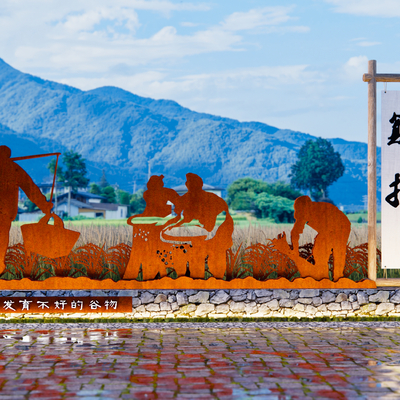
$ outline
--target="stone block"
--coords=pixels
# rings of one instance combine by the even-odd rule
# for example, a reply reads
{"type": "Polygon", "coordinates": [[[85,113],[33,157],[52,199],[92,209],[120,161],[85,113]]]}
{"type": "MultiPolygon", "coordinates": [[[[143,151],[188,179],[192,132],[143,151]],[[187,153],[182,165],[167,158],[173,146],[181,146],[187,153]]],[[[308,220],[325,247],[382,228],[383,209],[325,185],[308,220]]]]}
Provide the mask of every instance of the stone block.
{"type": "Polygon", "coordinates": [[[155,298],[152,294],[146,291],[142,293],[140,298],[142,303],[142,304],[146,304],[153,303],[155,298]]]}
{"type": "Polygon", "coordinates": [[[314,297],[319,296],[320,292],[319,289],[302,289],[300,292],[299,297],[302,298],[310,298],[314,297]]]}
{"type": "Polygon", "coordinates": [[[298,298],[297,301],[299,303],[308,305],[313,303],[313,299],[311,298],[298,298]]]}
{"type": "Polygon", "coordinates": [[[366,293],[363,291],[359,291],[357,294],[357,300],[360,306],[367,304],[369,301],[367,293],[366,293]]]}
{"type": "Polygon", "coordinates": [[[150,303],[152,304],[147,304],[145,307],[146,311],[151,312],[156,312],[160,311],[160,305],[158,304],[150,303]]]}
{"type": "Polygon", "coordinates": [[[229,305],[230,307],[230,311],[234,313],[243,313],[245,309],[245,304],[241,302],[237,302],[231,301],[229,305]]]}
{"type": "Polygon", "coordinates": [[[272,292],[271,290],[263,289],[258,289],[254,290],[256,297],[268,297],[272,296],[272,292]]]}
{"type": "Polygon", "coordinates": [[[334,302],[336,298],[335,294],[329,291],[323,291],[322,296],[322,303],[330,303],[334,302]]]}
{"type": "Polygon", "coordinates": [[[348,301],[350,301],[352,303],[356,301],[357,301],[357,295],[355,294],[350,294],[348,297],[348,301]]]}
{"type": "Polygon", "coordinates": [[[294,300],[291,300],[287,298],[285,298],[280,300],[279,301],[279,306],[283,308],[290,308],[294,307],[294,300]]]}
{"type": "Polygon", "coordinates": [[[166,302],[162,302],[158,304],[160,304],[160,310],[163,311],[169,311],[171,310],[171,306],[170,303],[166,302]]]}
{"type": "Polygon", "coordinates": [[[245,304],[245,313],[248,314],[253,314],[257,312],[258,311],[257,304],[254,302],[250,302],[252,303],[245,304]]]}
{"type": "Polygon", "coordinates": [[[133,297],[132,300],[132,306],[136,308],[137,307],[141,305],[141,300],[139,298],[135,297],[133,297]]]}
{"type": "Polygon", "coordinates": [[[390,302],[392,303],[399,304],[400,302],[400,289],[399,289],[395,291],[394,295],[390,298],[390,302]]]}
{"type": "Polygon", "coordinates": [[[216,306],[216,312],[219,313],[227,314],[230,310],[230,308],[228,304],[221,304],[216,306]]]}
{"type": "Polygon", "coordinates": [[[139,293],[139,291],[137,290],[120,290],[117,292],[117,296],[120,297],[128,296],[131,297],[138,297],[139,293]]]}
{"type": "Polygon", "coordinates": [[[267,304],[262,304],[258,310],[258,312],[254,315],[252,316],[262,316],[260,317],[270,314],[271,311],[267,304]]]}
{"type": "Polygon", "coordinates": [[[390,312],[394,311],[395,307],[393,303],[379,303],[375,311],[375,315],[380,316],[380,315],[384,315],[390,312]]]}
{"type": "Polygon", "coordinates": [[[195,311],[197,307],[193,304],[187,304],[189,305],[185,305],[180,308],[180,312],[184,314],[188,314],[193,312],[195,311]]]}
{"type": "Polygon", "coordinates": [[[270,310],[275,311],[279,309],[279,303],[277,299],[274,299],[269,302],[264,304],[266,306],[270,309],[270,310]]]}
{"type": "Polygon", "coordinates": [[[179,306],[180,306],[188,304],[188,300],[187,295],[183,292],[178,292],[176,295],[177,302],[179,306]]]}
{"type": "Polygon", "coordinates": [[[186,295],[188,296],[192,296],[198,293],[198,290],[186,290],[186,295]]]}
{"type": "Polygon", "coordinates": [[[180,308],[177,302],[173,302],[172,304],[171,302],[171,310],[174,311],[180,310],[178,309],[180,308]]]}
{"type": "Polygon", "coordinates": [[[355,301],[351,303],[352,307],[353,310],[357,310],[360,309],[360,305],[359,305],[358,301],[355,301]]]}
{"type": "Polygon", "coordinates": [[[228,303],[226,302],[230,299],[230,295],[223,290],[218,290],[214,296],[210,299],[210,303],[215,304],[219,304],[228,303]]]}
{"type": "Polygon", "coordinates": [[[352,306],[350,302],[348,301],[343,301],[339,304],[341,304],[341,309],[344,310],[352,310],[352,306]]]}
{"type": "Polygon", "coordinates": [[[312,304],[316,307],[320,306],[322,304],[322,300],[321,297],[316,297],[312,298],[312,304]]]}
{"type": "Polygon", "coordinates": [[[347,301],[348,299],[348,298],[347,294],[343,293],[339,293],[336,298],[335,302],[342,303],[340,302],[347,301]]]}
{"type": "MultiPolygon", "coordinates": [[[[47,295],[41,291],[33,291],[32,293],[32,297],[44,297],[47,295]]],[[[15,293],[11,294],[11,297],[26,297],[26,292],[13,292],[15,293]]]]}
{"type": "Polygon", "coordinates": [[[273,292],[273,296],[271,296],[275,299],[289,299],[289,293],[285,290],[279,289],[275,289],[273,292]]]}
{"type": "Polygon", "coordinates": [[[170,303],[172,303],[176,302],[176,296],[174,295],[170,295],[169,294],[168,299],[167,301],[170,303]]]}
{"type": "Polygon", "coordinates": [[[226,315],[224,314],[214,313],[216,312],[212,312],[208,314],[208,318],[226,318],[226,315]]]}
{"type": "Polygon", "coordinates": [[[327,307],[326,304],[321,304],[321,305],[317,307],[317,309],[319,312],[323,312],[327,311],[327,307]]]}
{"type": "Polygon", "coordinates": [[[317,311],[317,308],[311,305],[307,305],[305,309],[305,311],[308,315],[309,314],[315,315],[317,311]]]}
{"type": "Polygon", "coordinates": [[[204,291],[200,291],[202,292],[199,292],[195,295],[189,297],[189,303],[199,304],[203,304],[208,302],[209,298],[209,292],[204,291]]]}
{"type": "Polygon", "coordinates": [[[260,297],[256,299],[257,303],[259,304],[263,304],[268,302],[273,298],[270,296],[266,296],[268,297],[260,297]]]}
{"type": "Polygon", "coordinates": [[[384,290],[386,291],[381,290],[375,294],[369,296],[369,302],[374,303],[384,303],[388,301],[389,297],[389,291],[384,290]]]}
{"type": "Polygon", "coordinates": [[[341,304],[337,303],[331,303],[327,305],[327,309],[330,311],[340,311],[341,309],[341,304]]]}
{"type": "Polygon", "coordinates": [[[231,289],[229,294],[233,297],[234,296],[239,296],[246,295],[247,297],[247,290],[243,289],[231,289]]]}
{"type": "Polygon", "coordinates": [[[91,296],[94,297],[98,297],[96,296],[103,297],[107,297],[108,295],[108,291],[100,290],[92,290],[91,292],[91,296]]]}
{"type": "Polygon", "coordinates": [[[305,306],[303,304],[299,303],[297,303],[293,308],[294,311],[301,312],[305,310],[305,306]]]}
{"type": "Polygon", "coordinates": [[[200,304],[197,308],[195,315],[197,317],[201,317],[205,316],[210,313],[215,311],[215,305],[213,304],[200,304]]]}
{"type": "Polygon", "coordinates": [[[297,290],[291,290],[289,293],[291,301],[292,300],[294,300],[299,298],[299,291],[297,290]]]}
{"type": "Polygon", "coordinates": [[[137,313],[141,313],[146,312],[145,306],[143,305],[141,305],[137,307],[136,306],[135,311],[137,313]]]}
{"type": "Polygon", "coordinates": [[[253,301],[256,299],[256,294],[255,296],[254,290],[248,290],[247,297],[248,300],[253,301]]]}
{"type": "Polygon", "coordinates": [[[243,294],[239,296],[232,296],[232,300],[236,302],[241,302],[246,300],[247,298],[247,294],[243,294]]]}
{"type": "Polygon", "coordinates": [[[361,308],[361,312],[366,313],[370,313],[376,310],[377,306],[375,303],[368,303],[370,304],[363,305],[361,308]]]}
{"type": "Polygon", "coordinates": [[[155,299],[154,302],[154,303],[159,304],[163,302],[166,302],[167,300],[167,296],[164,294],[158,294],[155,299]]]}

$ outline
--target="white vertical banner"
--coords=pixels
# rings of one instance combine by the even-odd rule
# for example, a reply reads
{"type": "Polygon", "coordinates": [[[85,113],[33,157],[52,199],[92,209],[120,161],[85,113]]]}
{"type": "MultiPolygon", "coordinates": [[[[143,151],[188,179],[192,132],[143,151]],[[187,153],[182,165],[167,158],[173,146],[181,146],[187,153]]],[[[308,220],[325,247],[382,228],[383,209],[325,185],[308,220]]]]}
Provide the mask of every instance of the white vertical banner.
{"type": "Polygon", "coordinates": [[[382,251],[382,268],[393,268],[400,269],[400,257],[399,253],[400,247],[400,91],[382,91],[381,114],[381,135],[382,139],[381,146],[381,216],[382,242],[381,249],[382,251]]]}

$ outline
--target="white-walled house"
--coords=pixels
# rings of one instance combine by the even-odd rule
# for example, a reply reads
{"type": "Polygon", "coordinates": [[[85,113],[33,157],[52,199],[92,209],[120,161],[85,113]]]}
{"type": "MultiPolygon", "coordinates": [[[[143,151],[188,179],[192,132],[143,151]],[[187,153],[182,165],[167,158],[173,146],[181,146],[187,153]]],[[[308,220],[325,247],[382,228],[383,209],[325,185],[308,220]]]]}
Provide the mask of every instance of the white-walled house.
{"type": "MultiPolygon", "coordinates": [[[[105,203],[101,203],[101,201],[104,197],[87,192],[79,191],[75,193],[71,191],[70,212],[70,217],[75,217],[79,215],[89,218],[120,219],[126,219],[128,216],[128,205],[105,203]]],[[[52,212],[56,212],[58,215],[67,214],[68,212],[68,192],[57,196],[57,211],[53,208],[52,212]]],[[[43,213],[39,210],[34,212],[26,212],[19,214],[19,221],[26,222],[32,222],[36,221],[42,217],[43,213]]]]}

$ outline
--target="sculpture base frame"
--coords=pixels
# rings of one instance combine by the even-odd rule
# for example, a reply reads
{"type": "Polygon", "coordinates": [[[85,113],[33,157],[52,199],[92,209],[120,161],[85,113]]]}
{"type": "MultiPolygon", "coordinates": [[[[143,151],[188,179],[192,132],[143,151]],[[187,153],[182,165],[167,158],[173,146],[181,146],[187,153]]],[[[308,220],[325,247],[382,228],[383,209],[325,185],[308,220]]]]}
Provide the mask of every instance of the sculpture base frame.
{"type": "Polygon", "coordinates": [[[165,277],[161,279],[149,281],[121,280],[116,282],[110,279],[102,280],[94,280],[86,277],[70,278],[50,277],[43,281],[33,281],[29,278],[25,278],[20,280],[0,280],[0,290],[91,290],[95,289],[112,290],[129,290],[133,289],[162,290],[167,289],[171,290],[186,289],[207,289],[211,290],[224,289],[374,289],[377,287],[374,281],[367,279],[358,282],[345,278],[341,278],[336,282],[326,279],[319,281],[309,277],[305,278],[297,278],[291,282],[285,278],[271,279],[264,281],[260,281],[250,277],[229,281],[219,280],[212,278],[205,280],[182,277],[175,279],[165,277]]]}

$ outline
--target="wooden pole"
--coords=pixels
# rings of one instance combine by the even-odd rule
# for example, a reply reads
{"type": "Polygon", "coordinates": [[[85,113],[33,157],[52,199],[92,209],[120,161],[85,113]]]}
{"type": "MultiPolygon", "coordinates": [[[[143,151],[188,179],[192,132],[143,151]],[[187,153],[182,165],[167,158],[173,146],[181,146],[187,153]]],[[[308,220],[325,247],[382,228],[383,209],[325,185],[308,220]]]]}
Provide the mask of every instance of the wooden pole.
{"type": "Polygon", "coordinates": [[[376,281],[377,272],[376,263],[376,249],[377,245],[376,234],[376,211],[377,207],[376,188],[377,184],[376,171],[376,60],[370,60],[368,63],[368,74],[370,79],[368,81],[368,278],[372,280],[376,281]]]}

